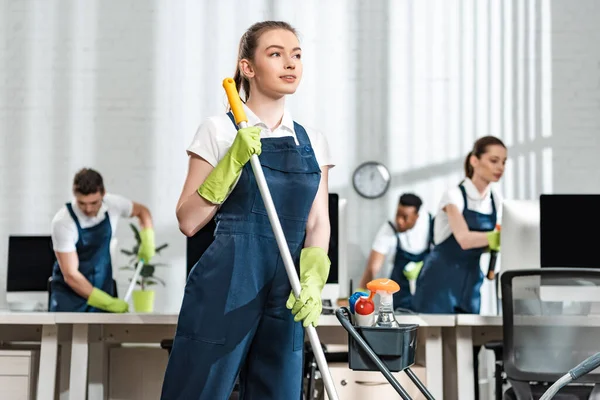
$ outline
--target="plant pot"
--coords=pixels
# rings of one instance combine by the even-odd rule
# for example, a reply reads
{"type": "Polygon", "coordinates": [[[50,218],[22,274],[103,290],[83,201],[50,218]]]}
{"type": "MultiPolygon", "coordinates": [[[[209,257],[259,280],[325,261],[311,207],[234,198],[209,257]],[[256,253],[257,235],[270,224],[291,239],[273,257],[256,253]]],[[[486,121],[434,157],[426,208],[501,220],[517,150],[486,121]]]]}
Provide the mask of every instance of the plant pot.
{"type": "Polygon", "coordinates": [[[154,300],[155,296],[155,292],[150,290],[134,290],[132,294],[133,301],[134,311],[140,313],[149,313],[153,312],[154,300]]]}

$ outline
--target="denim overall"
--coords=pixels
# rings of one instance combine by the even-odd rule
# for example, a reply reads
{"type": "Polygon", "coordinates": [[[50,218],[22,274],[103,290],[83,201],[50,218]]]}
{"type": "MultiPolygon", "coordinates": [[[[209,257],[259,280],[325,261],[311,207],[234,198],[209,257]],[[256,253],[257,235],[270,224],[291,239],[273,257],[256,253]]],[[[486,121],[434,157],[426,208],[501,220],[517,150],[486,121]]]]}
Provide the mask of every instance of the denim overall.
{"type": "MultiPolygon", "coordinates": [[[[294,322],[292,313],[285,305],[291,290],[286,272],[250,162],[244,167],[237,185],[218,211],[216,221],[215,239],[191,271],[186,286],[175,337],[164,380],[161,400],[228,400],[238,374],[240,383],[240,398],[253,400],[300,399],[302,386],[304,330],[300,322],[294,322]]],[[[262,151],[259,157],[292,257],[297,266],[303,245],[307,220],[320,182],[321,172],[306,132],[301,125],[293,123],[299,146],[291,136],[261,139],[262,151]]]]}
{"type": "MultiPolygon", "coordinates": [[[[429,216],[430,220],[429,227],[428,245],[426,250],[418,254],[412,254],[402,249],[400,239],[396,233],[397,243],[393,269],[390,278],[392,280],[399,284],[400,290],[393,295],[393,302],[394,308],[400,308],[409,310],[412,309],[412,295],[410,289],[410,285],[409,281],[404,274],[404,269],[409,262],[419,262],[424,260],[426,256],[430,251],[429,247],[433,240],[433,226],[431,216],[429,216]]],[[[392,222],[388,222],[391,228],[396,232],[396,228],[392,222]]]]}
{"type": "MultiPolygon", "coordinates": [[[[113,297],[113,281],[110,251],[110,244],[112,236],[112,231],[108,212],[106,212],[104,220],[97,225],[83,229],[74,211],[71,203],[67,203],[66,206],[69,213],[76,225],[79,237],[75,247],[79,261],[79,272],[95,287],[101,289],[113,297]]],[[[86,299],[80,296],[67,285],[57,260],[53,268],[51,287],[50,311],[57,312],[105,312],[88,305],[86,299]]]]}
{"type": "MultiPolygon", "coordinates": [[[[416,284],[416,291],[413,297],[413,310],[420,313],[452,314],[457,313],[479,314],[481,298],[480,289],[483,282],[483,273],[480,267],[480,257],[487,247],[476,248],[463,250],[458,243],[453,234],[444,241],[435,247],[425,261],[416,284]]],[[[485,214],[467,209],[467,195],[462,183],[459,187],[463,196],[464,206],[463,215],[470,231],[486,232],[494,230],[497,218],[496,206],[492,195],[490,196],[492,203],[492,214],[485,214]]]]}

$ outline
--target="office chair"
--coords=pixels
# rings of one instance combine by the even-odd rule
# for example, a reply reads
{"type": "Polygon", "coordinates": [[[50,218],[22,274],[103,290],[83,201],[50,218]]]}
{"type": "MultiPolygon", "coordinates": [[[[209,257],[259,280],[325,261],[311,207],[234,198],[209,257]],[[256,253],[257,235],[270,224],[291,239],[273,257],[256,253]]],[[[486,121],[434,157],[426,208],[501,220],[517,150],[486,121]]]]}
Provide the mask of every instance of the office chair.
{"type": "MultiPolygon", "coordinates": [[[[503,338],[502,345],[491,343],[485,347],[494,350],[498,357],[496,361],[496,398],[506,400],[537,399],[557,380],[565,373],[585,359],[600,350],[600,344],[597,339],[600,325],[592,326],[593,317],[600,317],[600,269],[558,268],[541,268],[537,269],[505,271],[501,277],[503,317],[503,338]],[[511,387],[502,394],[502,368],[511,387]]],[[[555,399],[581,400],[590,398],[591,393],[597,391],[593,384],[600,383],[600,372],[595,372],[580,378],[576,385],[568,386],[559,392],[555,399]]]]}
{"type": "MultiPolygon", "coordinates": [[[[52,285],[51,285],[53,278],[51,277],[53,276],[49,277],[47,282],[48,302],[48,311],[50,311],[50,301],[52,293],[52,285]]],[[[115,279],[112,280],[113,286],[113,290],[115,294],[115,297],[118,297],[117,284],[115,279]]]]}

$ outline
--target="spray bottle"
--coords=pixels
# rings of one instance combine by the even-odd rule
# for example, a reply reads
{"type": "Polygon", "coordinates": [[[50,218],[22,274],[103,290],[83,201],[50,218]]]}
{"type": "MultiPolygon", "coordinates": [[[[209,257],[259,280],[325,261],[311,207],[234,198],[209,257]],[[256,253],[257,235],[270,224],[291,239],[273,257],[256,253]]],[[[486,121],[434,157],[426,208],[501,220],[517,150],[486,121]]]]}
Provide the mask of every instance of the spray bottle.
{"type": "Polygon", "coordinates": [[[362,296],[356,301],[355,306],[355,320],[357,326],[361,326],[370,327],[374,325],[375,318],[375,305],[373,299],[372,299],[375,293],[371,292],[370,296],[362,296]]]}
{"type": "Polygon", "coordinates": [[[385,279],[377,279],[372,281],[367,284],[367,288],[371,291],[371,296],[375,293],[380,296],[380,304],[377,318],[373,326],[393,328],[399,327],[399,324],[396,320],[394,315],[393,300],[393,294],[401,289],[395,281],[383,278],[385,279]]]}

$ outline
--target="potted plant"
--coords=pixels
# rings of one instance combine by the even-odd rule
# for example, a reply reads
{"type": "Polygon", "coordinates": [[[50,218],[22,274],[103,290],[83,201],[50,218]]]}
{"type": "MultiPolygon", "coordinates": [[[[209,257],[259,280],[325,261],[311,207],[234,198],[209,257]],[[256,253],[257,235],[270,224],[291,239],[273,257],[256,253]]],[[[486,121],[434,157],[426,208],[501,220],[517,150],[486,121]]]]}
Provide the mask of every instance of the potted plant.
{"type": "MultiPolygon", "coordinates": [[[[135,312],[153,312],[155,292],[150,288],[159,283],[166,287],[165,281],[155,275],[156,268],[166,266],[169,264],[151,262],[143,265],[139,277],[135,283],[141,288],[132,292],[133,305],[135,312]]],[[[130,257],[128,264],[119,268],[122,270],[127,270],[135,272],[138,261],[138,252],[141,242],[139,231],[135,225],[130,223],[136,242],[131,249],[121,249],[121,253],[130,257]]],[[[155,248],[156,255],[160,255],[160,252],[169,246],[165,243],[155,248]]],[[[132,278],[128,278],[130,283],[132,278]]]]}

